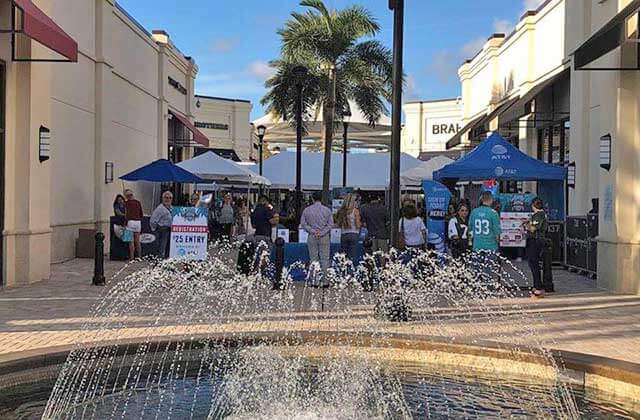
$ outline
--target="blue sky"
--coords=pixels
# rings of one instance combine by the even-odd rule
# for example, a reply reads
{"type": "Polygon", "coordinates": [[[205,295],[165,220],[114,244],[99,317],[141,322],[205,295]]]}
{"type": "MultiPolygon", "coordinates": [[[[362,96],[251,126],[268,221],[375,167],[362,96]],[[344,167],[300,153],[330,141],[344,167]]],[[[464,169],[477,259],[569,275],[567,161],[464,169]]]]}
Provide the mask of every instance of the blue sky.
{"type": "MultiPolygon", "coordinates": [[[[279,38],[276,33],[293,10],[301,10],[298,0],[182,0],[117,0],[120,4],[148,30],[163,29],[169,33],[174,43],[186,54],[194,57],[200,69],[195,91],[200,94],[252,100],[253,106],[252,119],[258,118],[264,111],[258,102],[265,92],[263,82],[271,74],[267,62],[279,56],[279,38]]],[[[409,100],[457,97],[460,93],[456,70],[462,61],[474,55],[491,33],[509,31],[526,9],[534,8],[544,0],[405,0],[405,72],[408,76],[408,84],[404,99],[409,100]]],[[[392,17],[387,0],[325,0],[326,6],[338,8],[357,3],[366,7],[376,16],[382,28],[379,38],[387,47],[392,45],[392,17]]]]}

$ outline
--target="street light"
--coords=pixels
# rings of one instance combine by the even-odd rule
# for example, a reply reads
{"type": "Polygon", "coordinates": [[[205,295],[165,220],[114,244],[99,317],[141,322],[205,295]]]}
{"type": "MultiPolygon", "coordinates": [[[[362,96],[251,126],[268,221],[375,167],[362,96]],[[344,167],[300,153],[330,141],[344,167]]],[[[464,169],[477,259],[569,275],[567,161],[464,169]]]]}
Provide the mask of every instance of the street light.
{"type": "Polygon", "coordinates": [[[302,148],[303,126],[302,118],[303,108],[303,96],[304,80],[308,73],[307,67],[302,66],[296,66],[291,70],[296,81],[296,89],[297,91],[295,115],[296,121],[296,190],[295,195],[296,217],[299,222],[302,208],[302,189],[301,185],[302,165],[302,148]]]}
{"type": "Polygon", "coordinates": [[[392,120],[392,136],[390,148],[391,161],[390,168],[390,203],[391,231],[391,246],[398,246],[399,232],[398,222],[399,218],[400,192],[400,152],[401,130],[401,116],[403,72],[403,40],[404,0],[389,0],[389,8],[394,11],[393,65],[392,120]]]}
{"type": "Polygon", "coordinates": [[[343,111],[342,115],[343,121],[343,129],[344,127],[343,134],[343,188],[347,188],[347,164],[348,142],[348,130],[350,119],[352,115],[348,108],[343,111]]]}
{"type": "Polygon", "coordinates": [[[259,139],[259,175],[262,176],[263,174],[263,142],[266,131],[266,127],[264,125],[260,125],[256,128],[257,132],[257,135],[259,139]]]}

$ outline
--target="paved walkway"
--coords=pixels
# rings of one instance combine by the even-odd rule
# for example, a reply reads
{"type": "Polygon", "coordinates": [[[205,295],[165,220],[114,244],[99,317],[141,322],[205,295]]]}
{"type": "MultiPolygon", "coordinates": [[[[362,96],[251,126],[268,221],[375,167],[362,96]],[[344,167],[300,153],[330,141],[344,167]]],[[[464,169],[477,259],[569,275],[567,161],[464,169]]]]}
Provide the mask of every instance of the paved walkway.
{"type": "MultiPolygon", "coordinates": [[[[447,307],[436,307],[417,312],[412,322],[400,324],[377,322],[374,328],[399,332],[529,344],[540,340],[548,347],[608,357],[640,363],[640,296],[611,295],[596,289],[595,281],[564,271],[555,271],[557,293],[541,300],[533,301],[526,297],[472,304],[462,309],[447,307]],[[525,335],[523,323],[534,322],[535,334],[525,335]]],[[[92,307],[97,304],[105,288],[91,286],[92,260],[77,260],[52,266],[51,280],[28,286],[0,291],[0,355],[75,343],[90,335],[80,331],[92,307]]],[[[294,292],[297,307],[295,319],[273,315],[266,323],[262,317],[209,325],[196,325],[185,328],[178,325],[159,328],[149,327],[142,316],[122,329],[98,334],[102,338],[129,338],[184,333],[200,333],[235,330],[253,331],[257,328],[272,329],[330,329],[353,330],[372,328],[372,302],[361,302],[356,306],[349,306],[350,319],[345,319],[345,307],[340,305],[334,291],[327,291],[326,312],[319,317],[309,309],[309,290],[297,285],[294,292]]],[[[105,268],[108,279],[121,270],[132,271],[138,267],[108,261],[105,268]]]]}

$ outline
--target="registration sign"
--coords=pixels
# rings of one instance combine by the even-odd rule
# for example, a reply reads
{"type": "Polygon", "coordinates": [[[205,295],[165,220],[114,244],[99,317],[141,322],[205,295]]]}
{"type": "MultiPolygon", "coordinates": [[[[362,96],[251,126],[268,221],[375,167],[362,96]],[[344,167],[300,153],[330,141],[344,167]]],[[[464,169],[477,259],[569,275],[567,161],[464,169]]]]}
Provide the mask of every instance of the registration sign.
{"type": "Polygon", "coordinates": [[[170,257],[180,258],[194,260],[205,260],[207,256],[208,230],[208,209],[200,207],[172,207],[172,214],[171,240],[170,253],[170,257]]]}

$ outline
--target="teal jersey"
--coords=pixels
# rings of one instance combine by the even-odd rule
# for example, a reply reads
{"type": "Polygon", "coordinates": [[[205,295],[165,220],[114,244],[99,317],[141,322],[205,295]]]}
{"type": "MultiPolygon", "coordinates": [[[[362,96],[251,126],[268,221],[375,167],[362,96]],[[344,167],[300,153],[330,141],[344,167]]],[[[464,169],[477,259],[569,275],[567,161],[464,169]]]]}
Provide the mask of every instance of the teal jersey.
{"type": "Polygon", "coordinates": [[[502,234],[499,216],[497,212],[489,207],[482,206],[472,210],[469,221],[469,228],[473,237],[473,251],[483,250],[498,251],[499,247],[498,237],[502,234]]]}

